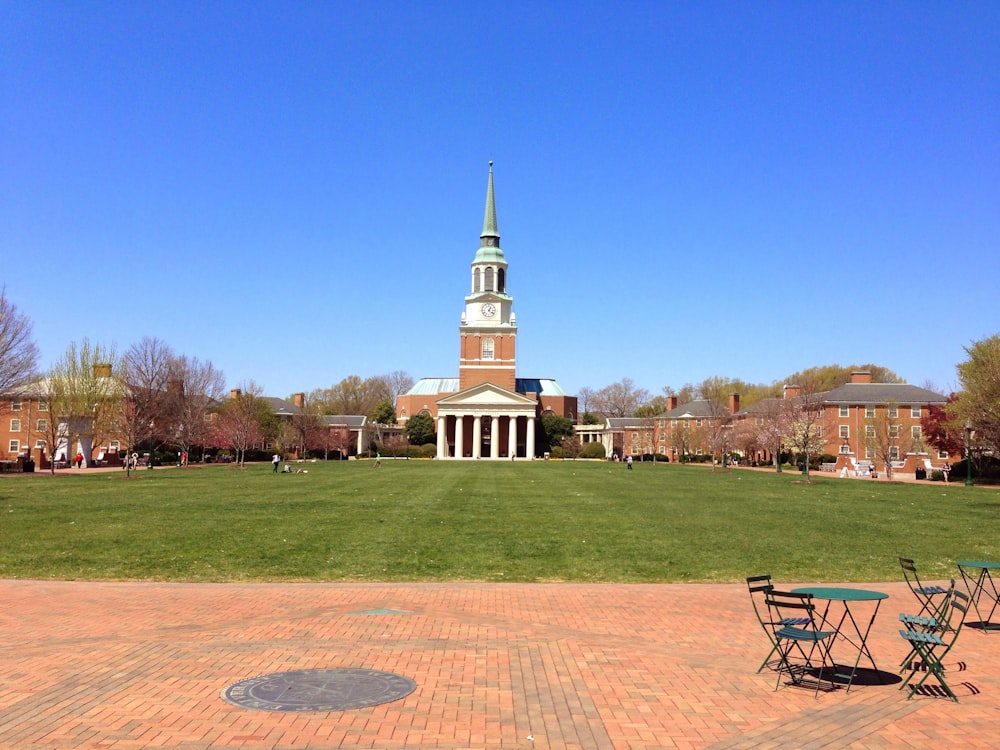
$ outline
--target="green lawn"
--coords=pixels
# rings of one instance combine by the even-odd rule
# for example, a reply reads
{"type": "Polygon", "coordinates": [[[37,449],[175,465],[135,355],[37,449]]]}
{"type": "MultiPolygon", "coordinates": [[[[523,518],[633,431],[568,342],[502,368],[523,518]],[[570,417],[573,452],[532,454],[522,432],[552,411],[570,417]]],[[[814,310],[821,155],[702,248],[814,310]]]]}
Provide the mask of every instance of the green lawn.
{"type": "Polygon", "coordinates": [[[998,491],[937,483],[893,484],[815,475],[809,484],[793,471],[780,474],[671,465],[636,464],[635,470],[604,462],[455,462],[386,460],[380,469],[365,461],[305,464],[308,474],[273,475],[270,464],[246,467],[216,466],[140,471],[127,481],[123,473],[0,478],[0,578],[27,578],[207,581],[437,581],[441,580],[635,582],[737,581],[762,571],[788,581],[863,581],[898,580],[897,555],[914,556],[925,579],[952,577],[957,559],[998,559],[998,491]]]}

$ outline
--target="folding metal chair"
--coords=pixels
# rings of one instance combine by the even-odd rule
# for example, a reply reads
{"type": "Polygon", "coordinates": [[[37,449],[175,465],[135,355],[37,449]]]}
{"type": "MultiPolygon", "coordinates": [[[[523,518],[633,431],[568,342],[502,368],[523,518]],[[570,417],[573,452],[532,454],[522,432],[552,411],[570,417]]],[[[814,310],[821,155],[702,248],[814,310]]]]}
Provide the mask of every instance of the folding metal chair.
{"type": "Polygon", "coordinates": [[[899,631],[901,636],[910,646],[912,650],[901,671],[910,671],[899,687],[908,687],[910,692],[907,698],[911,698],[932,675],[945,693],[957,703],[958,699],[945,680],[944,658],[955,644],[967,614],[970,601],[968,595],[955,589],[950,598],[947,623],[938,623],[935,630],[924,630],[909,627],[899,631]],[[919,670],[924,675],[916,682],[911,682],[919,670]]]}
{"type": "Polygon", "coordinates": [[[757,673],[761,672],[765,667],[778,664],[780,660],[772,660],[773,656],[778,652],[778,646],[774,634],[775,626],[790,625],[801,626],[808,625],[810,621],[808,617],[791,617],[785,618],[779,623],[772,622],[765,600],[765,594],[773,589],[772,579],[770,575],[751,576],[746,579],[753,608],[758,621],[771,643],[771,648],[758,669],[757,673]]]}
{"type": "MultiPolygon", "coordinates": [[[[956,580],[952,579],[949,587],[946,591],[944,599],[938,603],[939,616],[935,617],[930,615],[918,615],[903,613],[899,614],[899,620],[907,630],[928,633],[934,633],[948,630],[950,626],[947,616],[952,597],[956,589],[956,580]]],[[[906,669],[916,654],[911,645],[911,649],[901,662],[900,667],[906,669]]]]}
{"type": "MultiPolygon", "coordinates": [[[[947,608],[949,589],[937,585],[925,586],[919,580],[914,560],[908,558],[898,557],[905,581],[921,605],[917,615],[926,615],[938,620],[947,620],[946,612],[942,610],[947,608]],[[937,597],[944,597],[938,601],[937,597]]],[[[952,581],[952,591],[954,587],[954,581],[952,581]]]]}
{"type": "Polygon", "coordinates": [[[814,680],[816,696],[824,681],[824,673],[829,670],[832,675],[825,680],[829,685],[828,691],[838,688],[832,678],[835,668],[830,658],[830,646],[837,631],[819,629],[812,595],[777,591],[772,588],[765,592],[765,601],[771,615],[770,620],[774,628],[773,633],[779,658],[778,677],[775,690],[780,686],[783,674],[788,674],[792,685],[807,686],[814,680]],[[791,618],[805,618],[808,623],[800,625],[780,624],[791,618]]]}

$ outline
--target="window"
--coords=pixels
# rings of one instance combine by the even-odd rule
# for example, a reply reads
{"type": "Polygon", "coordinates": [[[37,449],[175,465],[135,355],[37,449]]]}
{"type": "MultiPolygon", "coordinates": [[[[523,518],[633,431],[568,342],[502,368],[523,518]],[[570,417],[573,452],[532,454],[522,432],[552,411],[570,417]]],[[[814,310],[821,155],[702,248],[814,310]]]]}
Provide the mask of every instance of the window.
{"type": "Polygon", "coordinates": [[[839,425],[839,437],[845,439],[850,437],[850,431],[848,425],[839,425]]]}
{"type": "Polygon", "coordinates": [[[899,450],[898,446],[890,446],[889,452],[890,460],[894,461],[899,459],[899,450]]]}
{"type": "Polygon", "coordinates": [[[15,419],[11,419],[10,426],[10,432],[17,433],[21,431],[21,420],[17,418],[13,418],[15,419]]]}
{"type": "Polygon", "coordinates": [[[701,419],[696,419],[696,426],[701,427],[703,423],[703,420],[701,419]]]}
{"type": "Polygon", "coordinates": [[[484,276],[484,291],[494,291],[494,270],[491,268],[486,268],[484,276]]]}
{"type": "Polygon", "coordinates": [[[494,360],[494,340],[491,338],[485,338],[482,342],[482,360],[494,360]]]}
{"type": "Polygon", "coordinates": [[[844,444],[839,447],[839,452],[842,454],[848,454],[852,451],[850,451],[850,447],[851,446],[844,444]]]}
{"type": "Polygon", "coordinates": [[[889,426],[889,438],[898,438],[900,433],[900,426],[897,424],[889,426]]]}
{"type": "Polygon", "coordinates": [[[918,404],[918,406],[911,406],[910,408],[911,414],[911,418],[917,419],[921,418],[921,408],[918,404]]]}
{"type": "Polygon", "coordinates": [[[49,407],[48,402],[44,400],[40,400],[38,406],[39,411],[48,411],[49,407]]]}
{"type": "Polygon", "coordinates": [[[20,452],[20,445],[19,440],[10,440],[9,445],[9,452],[16,454],[20,452]]]}
{"type": "Polygon", "coordinates": [[[898,418],[898,406],[888,406],[888,416],[891,418],[898,418]]]}
{"type": "Polygon", "coordinates": [[[816,428],[816,437],[818,438],[822,438],[823,436],[823,425],[817,425],[816,428]]]}
{"type": "Polygon", "coordinates": [[[922,437],[922,430],[920,425],[912,425],[911,428],[911,437],[915,440],[920,440],[922,437]]]}
{"type": "Polygon", "coordinates": [[[865,418],[875,418],[875,407],[870,405],[865,407],[865,418]]]}
{"type": "Polygon", "coordinates": [[[118,453],[120,450],[120,440],[111,440],[109,444],[109,451],[113,453],[118,453]]]}
{"type": "Polygon", "coordinates": [[[870,447],[866,447],[865,452],[865,459],[870,460],[874,459],[874,450],[870,447]]]}
{"type": "Polygon", "coordinates": [[[875,427],[868,424],[865,428],[865,432],[866,438],[875,438],[875,427]]]}
{"type": "Polygon", "coordinates": [[[45,432],[48,428],[48,419],[38,419],[36,422],[36,430],[40,432],[45,432]]]}
{"type": "Polygon", "coordinates": [[[845,418],[849,417],[849,406],[839,406],[839,418],[845,418]]]}
{"type": "Polygon", "coordinates": [[[35,449],[40,449],[44,450],[46,446],[46,441],[40,439],[35,441],[35,449]]]}
{"type": "Polygon", "coordinates": [[[12,400],[12,411],[22,411],[22,400],[12,400]]]}
{"type": "Polygon", "coordinates": [[[497,281],[498,279],[497,291],[501,292],[505,292],[505,270],[501,267],[497,272],[497,281]]]}
{"type": "Polygon", "coordinates": [[[480,290],[481,278],[481,271],[478,267],[473,270],[473,292],[477,294],[480,290]]]}
{"type": "Polygon", "coordinates": [[[677,427],[678,423],[678,421],[676,418],[671,420],[671,426],[673,427],[677,427]]]}
{"type": "Polygon", "coordinates": [[[949,458],[949,453],[945,450],[941,450],[937,451],[937,458],[940,460],[945,460],[949,458]]]}

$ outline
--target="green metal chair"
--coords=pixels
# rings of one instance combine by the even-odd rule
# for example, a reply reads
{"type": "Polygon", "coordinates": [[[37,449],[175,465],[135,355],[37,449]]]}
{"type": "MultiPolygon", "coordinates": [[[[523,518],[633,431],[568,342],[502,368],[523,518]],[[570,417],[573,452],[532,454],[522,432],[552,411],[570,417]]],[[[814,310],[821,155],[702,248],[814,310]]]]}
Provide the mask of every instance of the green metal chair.
{"type": "Polygon", "coordinates": [[[790,617],[779,623],[771,622],[765,599],[765,593],[773,589],[771,575],[759,575],[746,578],[752,605],[758,621],[771,643],[771,648],[758,669],[757,673],[761,672],[764,668],[770,666],[774,668],[780,660],[771,659],[778,652],[778,646],[774,634],[775,625],[796,625],[800,626],[809,624],[809,617],[790,617]]]}
{"type": "Polygon", "coordinates": [[[916,615],[925,615],[940,621],[947,621],[947,615],[946,611],[950,597],[949,593],[954,590],[954,579],[950,590],[938,585],[924,586],[918,576],[914,560],[909,558],[898,557],[901,566],[904,578],[907,584],[920,604],[920,608],[916,615]]]}
{"type": "MultiPolygon", "coordinates": [[[[934,633],[947,630],[950,626],[947,615],[951,600],[956,590],[956,580],[952,579],[944,599],[938,603],[939,616],[901,613],[898,618],[900,622],[908,630],[927,633],[934,633]]],[[[900,663],[900,668],[907,668],[916,654],[913,647],[900,663]]]]}
{"type": "Polygon", "coordinates": [[[770,620],[774,625],[774,636],[779,658],[777,669],[778,677],[775,690],[780,686],[783,675],[788,675],[791,684],[798,686],[814,686],[816,696],[825,681],[828,685],[827,690],[837,690],[837,685],[833,680],[835,668],[830,656],[830,647],[836,634],[836,630],[823,630],[819,628],[812,595],[778,591],[772,589],[765,593],[765,601],[771,615],[770,620]],[[780,624],[792,618],[806,619],[806,623],[800,625],[780,624]]]}
{"type": "Polygon", "coordinates": [[[958,699],[945,680],[944,658],[955,644],[967,614],[970,601],[968,595],[958,590],[954,590],[949,604],[947,623],[939,622],[934,630],[923,630],[909,627],[899,631],[901,636],[910,646],[912,656],[908,658],[901,671],[909,671],[899,688],[909,688],[908,699],[918,692],[934,692],[929,689],[921,690],[927,680],[932,676],[936,679],[944,693],[957,703],[958,699]],[[919,671],[923,675],[917,682],[912,681],[919,671]]]}

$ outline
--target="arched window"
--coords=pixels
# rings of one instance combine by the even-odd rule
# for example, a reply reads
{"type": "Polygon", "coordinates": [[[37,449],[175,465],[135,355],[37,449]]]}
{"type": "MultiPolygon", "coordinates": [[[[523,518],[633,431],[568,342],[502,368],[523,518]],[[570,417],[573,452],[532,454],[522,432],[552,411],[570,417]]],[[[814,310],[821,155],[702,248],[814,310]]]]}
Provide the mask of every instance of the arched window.
{"type": "Polygon", "coordinates": [[[505,270],[501,267],[497,272],[497,281],[498,279],[497,290],[498,292],[505,293],[505,270]]]}
{"type": "Polygon", "coordinates": [[[482,342],[482,360],[494,360],[494,340],[491,338],[485,338],[482,342]]]}
{"type": "Polygon", "coordinates": [[[481,275],[480,269],[478,267],[473,270],[473,292],[476,293],[480,291],[480,287],[481,275]]]}
{"type": "Polygon", "coordinates": [[[494,291],[494,270],[490,267],[485,268],[485,280],[484,291],[494,291]]]}

